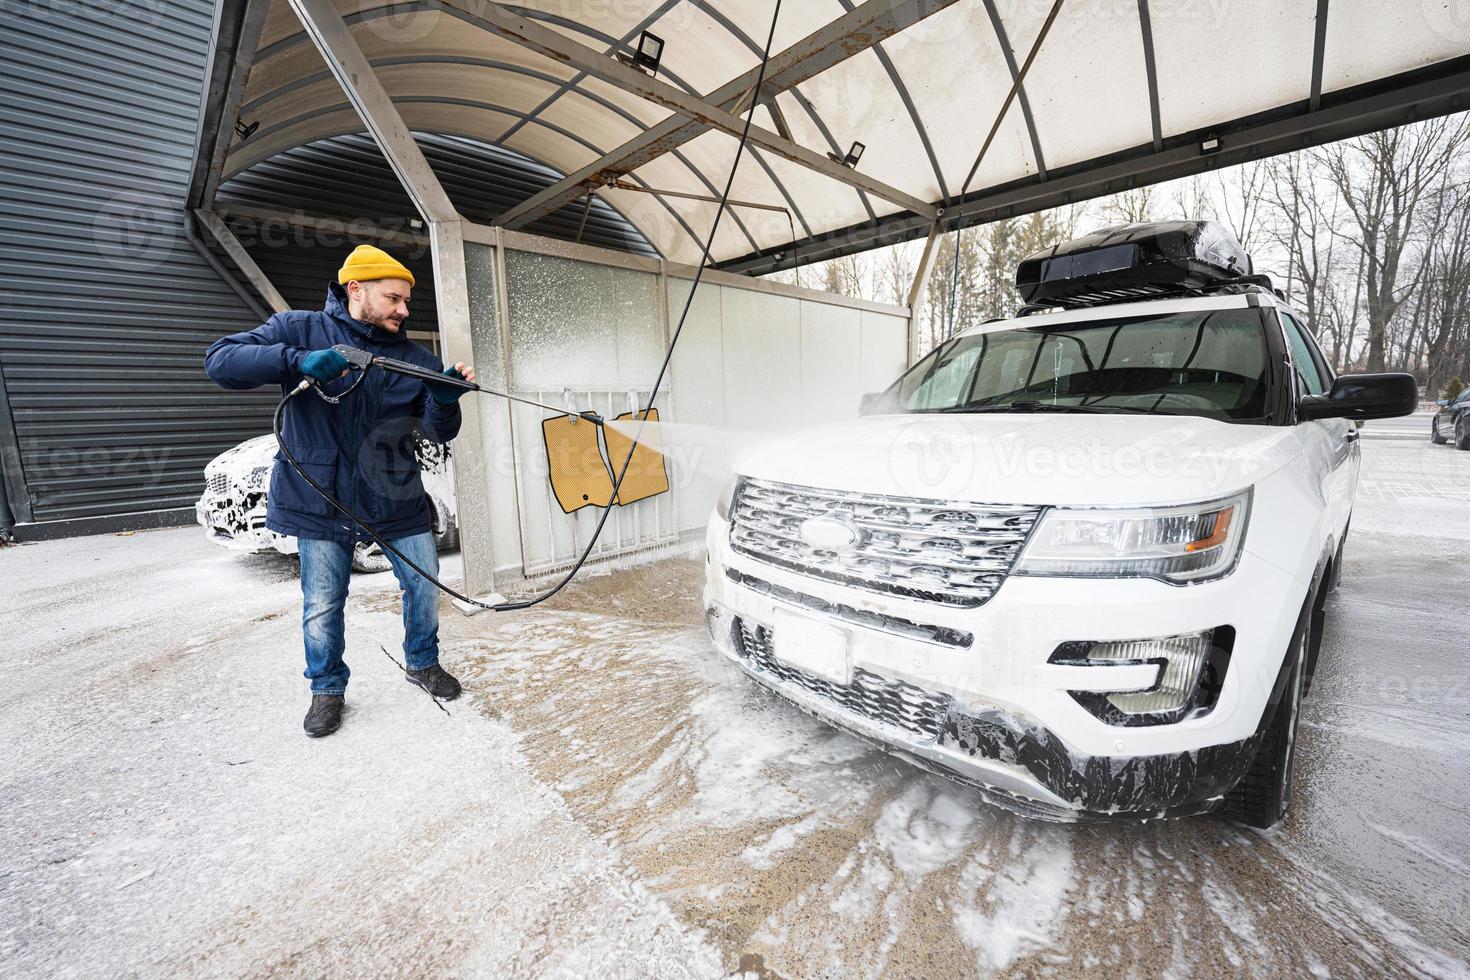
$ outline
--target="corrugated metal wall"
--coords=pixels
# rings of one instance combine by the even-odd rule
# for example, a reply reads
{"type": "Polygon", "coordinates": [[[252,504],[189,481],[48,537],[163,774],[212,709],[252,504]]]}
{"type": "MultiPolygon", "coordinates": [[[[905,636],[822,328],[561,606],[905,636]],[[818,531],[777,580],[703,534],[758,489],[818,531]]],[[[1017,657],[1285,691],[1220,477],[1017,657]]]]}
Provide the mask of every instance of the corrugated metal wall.
{"type": "MultiPolygon", "coordinates": [[[[320,141],[286,151],[229,179],[221,187],[216,201],[223,210],[234,204],[348,220],[361,217],[389,228],[403,229],[407,219],[418,215],[375,144],[365,135],[348,135],[320,141]]],[[[415,132],[415,139],[456,207],[468,220],[488,224],[503,212],[561,179],[560,174],[510,151],[457,137],[415,132]]],[[[581,228],[581,243],[652,256],[656,252],[643,236],[619,214],[596,197],[583,228],[580,201],[528,226],[526,232],[573,241],[581,228]]]]}
{"type": "Polygon", "coordinates": [[[38,522],[131,515],[139,526],[154,521],[145,512],[190,507],[200,491],[204,462],[239,440],[266,430],[273,396],[222,392],[201,371],[202,352],[220,335],[251,326],[252,314],[185,240],[182,219],[212,17],[208,0],[152,0],[146,3],[25,4],[7,12],[0,38],[0,147],[0,261],[6,271],[4,303],[0,303],[0,361],[29,500],[11,503],[38,522]]]}
{"type": "MultiPolygon", "coordinates": [[[[212,384],[202,370],[203,352],[219,336],[254,326],[259,319],[195,251],[185,234],[184,215],[213,18],[210,0],[149,0],[145,3],[28,4],[7,15],[0,37],[0,147],[0,259],[7,274],[0,314],[0,458],[12,513],[38,535],[189,520],[202,484],[202,468],[215,454],[268,429],[275,391],[225,392],[212,384]]],[[[414,211],[385,162],[367,136],[347,136],[292,150],[231,179],[220,191],[220,202],[402,226],[414,211]]],[[[419,135],[426,154],[465,216],[484,222],[560,176],[506,151],[454,137],[419,135]]],[[[325,237],[282,229],[241,228],[247,247],[294,308],[319,308],[344,254],[361,236],[325,237]]],[[[600,201],[594,203],[582,233],[583,242],[645,254],[654,252],[640,234],[600,201]]],[[[410,329],[435,332],[432,267],[426,247],[390,246],[417,274],[410,329]]],[[[553,237],[574,238],[582,211],[574,205],[531,229],[553,237]]]]}

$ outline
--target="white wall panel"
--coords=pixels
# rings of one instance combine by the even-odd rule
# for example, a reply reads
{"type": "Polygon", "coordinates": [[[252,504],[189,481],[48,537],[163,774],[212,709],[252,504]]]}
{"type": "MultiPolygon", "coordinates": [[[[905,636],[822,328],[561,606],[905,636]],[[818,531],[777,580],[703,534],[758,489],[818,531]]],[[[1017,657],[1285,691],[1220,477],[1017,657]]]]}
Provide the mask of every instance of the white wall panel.
{"type": "Polygon", "coordinates": [[[800,305],[801,319],[800,347],[802,424],[812,425],[849,418],[855,413],[861,382],[862,338],[862,310],[797,299],[800,305]]]}
{"type": "Polygon", "coordinates": [[[907,367],[907,337],[908,321],[902,317],[866,310],[862,312],[862,362],[859,389],[861,393],[881,391],[899,377],[907,367]]]}
{"type": "MultiPolygon", "coordinates": [[[[662,417],[678,423],[727,430],[721,308],[723,287],[703,284],[696,294],[671,364],[672,392],[662,417]]],[[[720,458],[725,449],[713,439],[701,440],[686,436],[669,439],[665,450],[676,498],[679,529],[699,528],[706,520],[725,481],[720,458]]],[[[689,294],[691,283],[673,278],[669,282],[669,313],[672,329],[689,294]]]]}
{"type": "Polygon", "coordinates": [[[798,299],[728,287],[722,290],[723,349],[726,385],[726,425],[733,428],[771,432],[789,430],[801,422],[800,306],[798,299]]]}

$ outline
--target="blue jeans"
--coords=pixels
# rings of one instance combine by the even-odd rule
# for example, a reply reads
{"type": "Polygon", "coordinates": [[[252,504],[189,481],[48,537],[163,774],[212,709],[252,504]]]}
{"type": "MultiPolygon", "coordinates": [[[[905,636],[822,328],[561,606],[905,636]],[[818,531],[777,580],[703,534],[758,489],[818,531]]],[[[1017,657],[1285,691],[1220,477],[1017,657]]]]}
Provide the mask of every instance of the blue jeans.
{"type": "MultiPolygon", "coordinates": [[[[298,538],[303,598],[303,630],[306,665],[304,676],[310,681],[312,694],[344,695],[350,672],[344,661],[344,610],[351,570],[352,547],[338,542],[298,538]]],[[[393,554],[386,552],[403,594],[404,661],[408,669],[421,669],[438,664],[438,589],[393,554]]],[[[438,552],[431,533],[427,532],[388,541],[429,573],[438,576],[438,552]]]]}

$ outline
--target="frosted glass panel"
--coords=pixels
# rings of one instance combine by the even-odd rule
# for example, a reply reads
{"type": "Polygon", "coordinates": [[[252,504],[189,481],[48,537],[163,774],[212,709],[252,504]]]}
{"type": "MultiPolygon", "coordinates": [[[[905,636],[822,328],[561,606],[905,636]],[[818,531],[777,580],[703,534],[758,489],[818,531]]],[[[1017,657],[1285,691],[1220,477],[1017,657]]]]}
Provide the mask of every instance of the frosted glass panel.
{"type": "Polygon", "coordinates": [[[490,384],[496,385],[503,376],[504,352],[499,329],[495,279],[495,253],[493,247],[466,241],[464,247],[473,360],[477,375],[490,384]]]}
{"type": "Polygon", "coordinates": [[[536,388],[633,388],[651,385],[665,351],[657,297],[658,281],[655,274],[512,250],[507,252],[507,279],[514,388],[521,390],[536,388]]]}

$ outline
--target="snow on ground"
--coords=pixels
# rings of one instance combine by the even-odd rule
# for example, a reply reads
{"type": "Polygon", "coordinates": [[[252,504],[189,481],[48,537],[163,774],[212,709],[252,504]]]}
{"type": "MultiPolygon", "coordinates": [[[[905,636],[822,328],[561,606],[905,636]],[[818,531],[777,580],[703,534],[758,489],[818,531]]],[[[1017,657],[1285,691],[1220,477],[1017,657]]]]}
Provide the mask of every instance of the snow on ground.
{"type": "Polygon", "coordinates": [[[307,740],[298,728],[307,698],[300,674],[294,564],[227,555],[186,530],[67,541],[3,551],[0,562],[20,630],[2,640],[9,682],[0,693],[0,743],[9,747],[0,786],[0,958],[8,975],[435,973],[704,976],[719,972],[718,952],[619,867],[614,851],[576,824],[555,792],[531,778],[512,732],[460,701],[441,713],[374,645],[396,634],[393,612],[355,610],[348,629],[354,674],[344,728],[329,740],[307,740]]]}
{"type": "Polygon", "coordinates": [[[1470,455],[1410,439],[1378,438],[1370,426],[1344,586],[1330,607],[1322,664],[1305,714],[1294,811],[1282,828],[1260,835],[1213,820],[1057,827],[988,808],[972,790],[916,770],[784,704],[717,659],[699,625],[700,563],[682,560],[581,582],[548,610],[463,618],[444,605],[444,661],[464,678],[469,695],[442,712],[401,677],[378,643],[397,655],[398,622],[390,575],[356,579],[349,621],[350,707],[341,732],[321,742],[304,739],[295,564],[226,554],[188,530],[74,540],[0,550],[17,628],[0,641],[11,684],[0,690],[0,738],[10,751],[0,773],[0,955],[10,974],[339,974],[774,975],[1468,975],[1464,911],[1470,906],[1466,688],[1467,665],[1460,540],[1470,536],[1470,455]]]}

